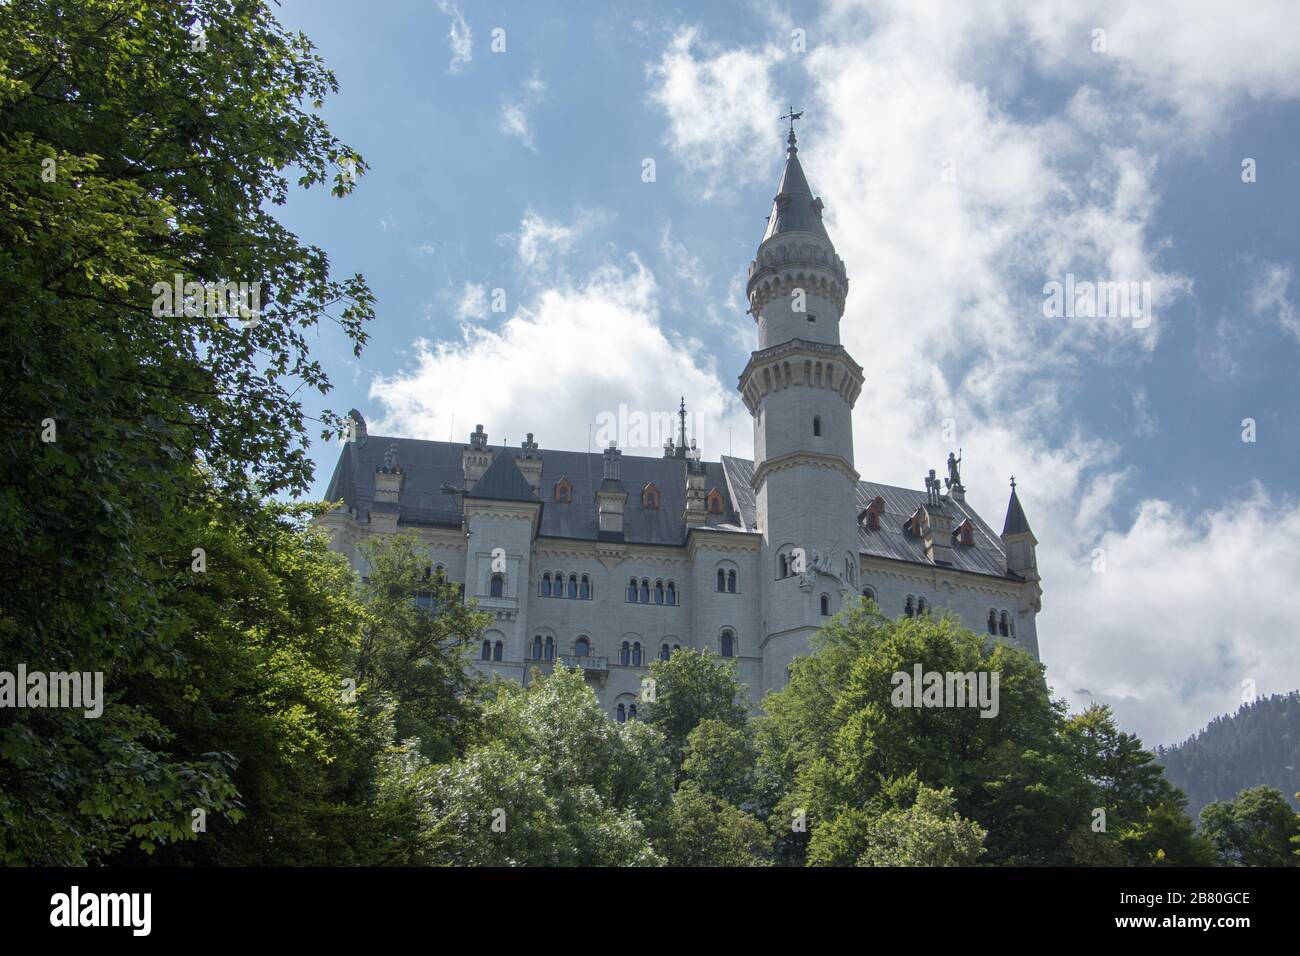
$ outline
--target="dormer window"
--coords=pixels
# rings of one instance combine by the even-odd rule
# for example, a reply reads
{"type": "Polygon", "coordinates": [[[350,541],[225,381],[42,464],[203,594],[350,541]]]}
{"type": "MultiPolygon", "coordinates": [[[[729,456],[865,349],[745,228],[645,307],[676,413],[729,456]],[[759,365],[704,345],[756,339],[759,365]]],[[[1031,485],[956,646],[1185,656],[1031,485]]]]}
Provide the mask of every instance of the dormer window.
{"type": "Polygon", "coordinates": [[[554,490],[554,501],[558,503],[572,503],[572,498],[573,490],[571,482],[566,477],[562,477],[555,483],[554,490]]]}
{"type": "Polygon", "coordinates": [[[877,495],[860,515],[860,525],[867,530],[880,530],[881,524],[881,517],[886,509],[883,497],[877,495]]]}
{"type": "Polygon", "coordinates": [[[724,512],[724,502],[722,494],[717,487],[713,487],[708,493],[706,497],[706,509],[707,513],[715,515],[722,515],[724,512]]]}
{"type": "Polygon", "coordinates": [[[974,525],[968,517],[954,530],[953,534],[959,545],[969,547],[974,545],[974,525]]]}
{"type": "Polygon", "coordinates": [[[656,486],[651,482],[645,486],[642,492],[642,508],[648,510],[658,510],[660,507],[660,493],[656,486]]]}

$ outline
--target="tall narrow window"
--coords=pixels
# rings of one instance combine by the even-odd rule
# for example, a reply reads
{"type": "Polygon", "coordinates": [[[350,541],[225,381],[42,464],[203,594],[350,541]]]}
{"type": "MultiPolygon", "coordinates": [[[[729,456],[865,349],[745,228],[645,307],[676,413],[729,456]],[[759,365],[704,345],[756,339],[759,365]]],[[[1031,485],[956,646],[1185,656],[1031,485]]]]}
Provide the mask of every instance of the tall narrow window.
{"type": "Polygon", "coordinates": [[[548,635],[545,640],[545,659],[549,661],[554,661],[555,651],[553,638],[548,635]]]}
{"type": "Polygon", "coordinates": [[[640,596],[640,602],[648,604],[650,603],[650,587],[648,579],[643,579],[641,583],[640,596]]]}
{"type": "Polygon", "coordinates": [[[663,581],[657,581],[655,585],[655,603],[661,605],[663,604],[665,595],[663,581]]]}
{"type": "Polygon", "coordinates": [[[990,609],[988,613],[987,624],[988,633],[992,635],[996,635],[998,622],[996,610],[990,609]]]}
{"type": "Polygon", "coordinates": [[[779,578],[783,579],[789,576],[789,568],[787,556],[784,554],[779,555],[779,578]]]}
{"type": "Polygon", "coordinates": [[[829,616],[830,612],[829,597],[826,593],[820,596],[820,612],[822,616],[829,616]]]}
{"type": "Polygon", "coordinates": [[[532,658],[535,660],[541,660],[543,652],[543,641],[541,635],[536,635],[532,644],[532,658]]]}
{"type": "Polygon", "coordinates": [[[727,658],[735,657],[735,641],[733,632],[728,629],[722,632],[721,639],[721,656],[727,658]]]}
{"type": "Polygon", "coordinates": [[[590,641],[585,637],[579,637],[575,643],[575,657],[587,657],[590,652],[590,641]]]}
{"type": "Polygon", "coordinates": [[[587,575],[583,575],[580,580],[579,591],[579,598],[583,600],[589,600],[591,593],[589,577],[587,575]]]}
{"type": "Polygon", "coordinates": [[[1006,611],[1002,611],[1001,613],[999,625],[999,634],[1002,636],[1009,636],[1009,616],[1006,611]]]}
{"type": "Polygon", "coordinates": [[[735,570],[729,570],[727,577],[727,591],[730,593],[735,593],[737,589],[737,578],[735,570]]]}
{"type": "Polygon", "coordinates": [[[659,657],[660,661],[668,661],[671,653],[669,645],[665,643],[661,645],[659,657]]]}
{"type": "Polygon", "coordinates": [[[492,648],[490,640],[483,640],[481,647],[481,651],[480,660],[487,661],[491,659],[492,648]]]}
{"type": "Polygon", "coordinates": [[[633,666],[642,666],[642,645],[638,642],[634,642],[632,648],[632,658],[631,662],[633,666]]]}
{"type": "Polygon", "coordinates": [[[636,603],[638,599],[638,590],[636,578],[632,578],[629,583],[627,591],[627,601],[631,603],[636,603]]]}
{"type": "Polygon", "coordinates": [[[548,572],[543,575],[539,591],[540,596],[549,597],[551,593],[551,574],[548,572]]]}
{"type": "Polygon", "coordinates": [[[628,709],[628,721],[634,721],[637,719],[637,708],[636,704],[629,704],[628,709]]]}
{"type": "Polygon", "coordinates": [[[667,587],[667,604],[676,606],[677,602],[677,596],[674,581],[669,581],[667,587]]]}
{"type": "Polygon", "coordinates": [[[619,723],[624,723],[626,720],[626,711],[624,703],[618,703],[616,710],[616,718],[619,723]]]}
{"type": "Polygon", "coordinates": [[[918,616],[927,615],[929,612],[929,607],[928,602],[924,597],[918,598],[917,607],[917,612],[918,616]]]}
{"type": "Polygon", "coordinates": [[[503,641],[496,641],[493,647],[493,660],[498,662],[503,660],[503,641]]]}
{"type": "Polygon", "coordinates": [[[813,436],[820,437],[822,433],[822,428],[820,416],[814,416],[813,421],[813,436]]]}
{"type": "Polygon", "coordinates": [[[905,602],[904,614],[909,618],[915,616],[916,609],[915,606],[915,598],[911,595],[907,595],[905,602]]]}
{"type": "Polygon", "coordinates": [[[489,595],[492,597],[502,597],[504,586],[504,576],[500,574],[493,574],[490,580],[490,588],[489,595]]]}
{"type": "Polygon", "coordinates": [[[571,574],[569,578],[569,586],[568,597],[572,599],[576,599],[578,595],[578,581],[576,575],[571,574]]]}
{"type": "Polygon", "coordinates": [[[630,647],[629,642],[625,641],[621,643],[620,654],[620,664],[627,666],[630,662],[630,647]]]}
{"type": "Polygon", "coordinates": [[[724,592],[726,588],[726,580],[725,569],[719,568],[716,573],[716,590],[719,592],[724,592]]]}

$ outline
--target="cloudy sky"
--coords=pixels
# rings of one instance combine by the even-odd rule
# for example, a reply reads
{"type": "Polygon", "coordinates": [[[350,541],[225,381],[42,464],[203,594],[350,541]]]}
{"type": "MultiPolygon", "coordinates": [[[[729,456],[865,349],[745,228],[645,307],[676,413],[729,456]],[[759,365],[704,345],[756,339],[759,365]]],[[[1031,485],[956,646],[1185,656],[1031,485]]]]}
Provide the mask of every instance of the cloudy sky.
{"type": "MultiPolygon", "coordinates": [[[[756,338],[742,289],[784,161],[784,109],[801,109],[800,154],[851,280],[841,337],[868,376],[854,415],[856,465],[865,478],[914,487],[957,446],[963,448],[968,499],[999,528],[1013,472],[1038,539],[1045,593],[1039,639],[1053,689],[1075,706],[1105,700],[1149,744],[1176,742],[1240,703],[1244,686],[1264,695],[1300,687],[1300,420],[1300,255],[1300,39],[1294,3],[869,2],[708,4],[707,12],[649,2],[511,3],[285,0],[281,20],[315,40],[343,87],[324,115],[372,167],[348,200],[299,195],[281,214],[292,229],[328,251],[338,272],[364,272],[379,299],[371,343],[359,362],[325,330],[314,347],[336,383],[329,407],[362,409],[374,433],[461,440],[480,422],[493,440],[583,450],[602,415],[667,412],[685,394],[707,456],[751,454],[751,425],[734,386],[756,338]],[[1137,307],[1124,315],[1047,315],[1045,286],[1072,281],[1137,283],[1137,307]]],[[[316,444],[319,495],[329,478],[338,447],[316,444]]]]}

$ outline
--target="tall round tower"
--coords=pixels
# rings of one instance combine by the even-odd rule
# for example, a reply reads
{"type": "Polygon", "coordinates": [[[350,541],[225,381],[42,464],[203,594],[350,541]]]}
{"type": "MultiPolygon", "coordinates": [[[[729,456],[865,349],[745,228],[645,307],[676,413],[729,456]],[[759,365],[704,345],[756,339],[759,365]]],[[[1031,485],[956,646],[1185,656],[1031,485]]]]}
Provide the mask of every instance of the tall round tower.
{"type": "Polygon", "coordinates": [[[847,273],[822,223],[822,200],[814,197],[799,161],[792,119],[786,163],[765,234],[749,270],[747,293],[760,341],[739,379],[740,393],[754,420],[755,467],[753,477],[763,554],[763,691],[783,687],[789,661],[808,650],[810,636],[856,592],[858,568],[857,473],[854,467],[851,414],[863,382],[862,370],[840,344],[839,327],[848,286],[847,273]]]}

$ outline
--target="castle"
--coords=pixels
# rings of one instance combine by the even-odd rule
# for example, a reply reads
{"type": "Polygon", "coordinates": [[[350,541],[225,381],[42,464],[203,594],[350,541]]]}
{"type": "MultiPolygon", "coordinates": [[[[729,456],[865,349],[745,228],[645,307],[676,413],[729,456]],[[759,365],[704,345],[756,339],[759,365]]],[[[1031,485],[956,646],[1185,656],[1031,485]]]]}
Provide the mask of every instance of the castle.
{"type": "Polygon", "coordinates": [[[786,163],[764,236],[748,272],[747,293],[760,340],[738,380],[739,395],[753,417],[755,458],[705,461],[686,435],[684,401],[680,439],[666,442],[663,457],[625,456],[614,446],[595,454],[541,449],[530,434],[518,449],[491,445],[481,424],[464,444],[369,435],[358,411],[325,496],[343,506],[317,519],[340,551],[364,574],[357,543],[367,535],[411,531],[427,543],[431,573],[445,574],[494,619],[482,636],[475,666],[506,679],[524,682],[534,666],[547,671],[558,663],[582,669],[611,718],[635,720],[652,658],[666,659],[676,648],[706,649],[733,661],[754,702],[786,683],[793,658],[808,651],[813,632],[851,602],[869,596],[888,617],[950,611],[968,625],[1038,655],[1035,618],[1042,604],[1034,538],[1013,485],[1002,532],[997,535],[966,502],[956,456],[949,454],[947,478],[928,474],[920,491],[861,480],[855,468],[851,414],[864,383],[863,370],[839,342],[848,280],[800,163],[792,121],[786,163]]]}

